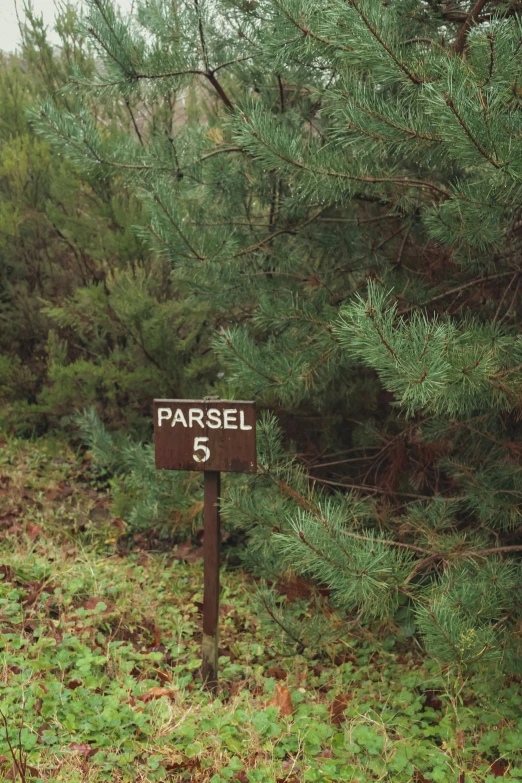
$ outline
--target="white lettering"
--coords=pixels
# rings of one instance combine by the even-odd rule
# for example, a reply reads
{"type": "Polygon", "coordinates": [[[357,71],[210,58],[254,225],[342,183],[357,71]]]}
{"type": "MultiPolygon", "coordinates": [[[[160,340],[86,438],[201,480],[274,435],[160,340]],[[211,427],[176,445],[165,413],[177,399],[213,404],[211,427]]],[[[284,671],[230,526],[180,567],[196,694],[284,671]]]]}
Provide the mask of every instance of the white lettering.
{"type": "Polygon", "coordinates": [[[245,431],[248,430],[252,430],[252,425],[246,425],[245,422],[245,413],[244,411],[240,411],[240,429],[245,431]]]}
{"type": "Polygon", "coordinates": [[[187,423],[182,410],[178,408],[174,416],[171,426],[174,427],[176,423],[178,423],[182,424],[185,428],[187,427],[187,423]]]}
{"type": "Polygon", "coordinates": [[[222,427],[221,416],[221,412],[219,409],[211,408],[207,410],[207,426],[212,429],[217,429],[222,427]]]}
{"type": "Polygon", "coordinates": [[[189,411],[189,427],[193,427],[196,420],[202,429],[204,428],[203,419],[203,410],[196,408],[191,408],[189,411]]]}
{"type": "Polygon", "coordinates": [[[168,421],[172,416],[172,409],[168,408],[158,408],[158,426],[161,427],[162,423],[162,421],[168,421]]]}
{"type": "Polygon", "coordinates": [[[237,429],[236,419],[237,413],[237,409],[225,409],[223,413],[224,413],[224,429],[237,429]]]}
{"type": "Polygon", "coordinates": [[[210,456],[210,452],[207,446],[202,445],[210,440],[206,437],[198,437],[194,439],[194,450],[193,457],[195,461],[200,463],[208,460],[210,456]],[[202,452],[202,457],[195,453],[198,451],[202,452]]]}

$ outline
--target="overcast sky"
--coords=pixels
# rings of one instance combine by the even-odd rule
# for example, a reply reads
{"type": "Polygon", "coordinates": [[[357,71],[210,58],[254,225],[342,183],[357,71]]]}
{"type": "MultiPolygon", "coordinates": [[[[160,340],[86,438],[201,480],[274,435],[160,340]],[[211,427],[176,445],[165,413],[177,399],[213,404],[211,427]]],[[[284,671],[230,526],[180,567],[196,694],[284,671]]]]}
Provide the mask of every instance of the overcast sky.
{"type": "MultiPolygon", "coordinates": [[[[16,11],[15,0],[0,0],[0,50],[7,52],[11,52],[16,49],[19,41],[19,32],[16,11]]],[[[45,21],[49,28],[52,28],[55,11],[55,0],[32,0],[33,7],[36,12],[43,15],[45,21]]],[[[117,3],[121,8],[125,9],[131,6],[131,0],[121,0],[117,3]]],[[[23,0],[17,0],[19,12],[23,14],[23,8],[24,4],[23,0]]]]}

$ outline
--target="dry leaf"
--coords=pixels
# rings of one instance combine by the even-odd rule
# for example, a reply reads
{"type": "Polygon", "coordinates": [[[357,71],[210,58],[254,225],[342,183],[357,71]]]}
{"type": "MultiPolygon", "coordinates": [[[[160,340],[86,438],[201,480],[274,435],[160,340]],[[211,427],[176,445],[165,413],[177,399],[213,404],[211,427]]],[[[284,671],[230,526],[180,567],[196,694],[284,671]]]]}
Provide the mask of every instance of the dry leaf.
{"type": "Polygon", "coordinates": [[[158,677],[162,682],[166,682],[170,684],[172,684],[172,679],[169,675],[169,674],[158,669],[154,669],[154,670],[158,677]]]}
{"type": "Polygon", "coordinates": [[[174,699],[177,693],[172,689],[164,687],[151,687],[148,691],[137,698],[142,702],[147,703],[152,700],[157,699],[164,697],[174,699]]]}
{"type": "Polygon", "coordinates": [[[266,674],[268,677],[272,677],[277,680],[283,680],[287,678],[287,673],[281,666],[278,665],[271,667],[267,670],[266,674]]]}
{"type": "Polygon", "coordinates": [[[72,742],[69,746],[70,750],[78,753],[88,759],[98,751],[88,744],[84,742],[80,743],[72,742]]]}
{"type": "Polygon", "coordinates": [[[424,707],[432,709],[438,711],[442,710],[443,704],[436,691],[430,690],[425,691],[425,696],[424,707]]]}
{"type": "Polygon", "coordinates": [[[500,777],[505,776],[509,766],[508,762],[503,759],[496,759],[490,766],[490,772],[496,777],[500,777]]]}
{"type": "Polygon", "coordinates": [[[105,599],[97,597],[91,597],[85,602],[83,606],[84,610],[91,611],[95,610],[100,603],[105,605],[107,607],[103,611],[105,613],[109,612],[114,609],[114,604],[105,599]]]}
{"type": "Polygon", "coordinates": [[[271,703],[272,704],[279,708],[279,712],[281,716],[290,716],[293,712],[293,707],[290,690],[279,683],[276,683],[276,691],[275,696],[271,703]]]}
{"type": "Polygon", "coordinates": [[[337,694],[330,705],[329,710],[331,722],[335,725],[341,725],[345,719],[344,713],[350,702],[352,695],[349,691],[345,693],[337,694]]]}

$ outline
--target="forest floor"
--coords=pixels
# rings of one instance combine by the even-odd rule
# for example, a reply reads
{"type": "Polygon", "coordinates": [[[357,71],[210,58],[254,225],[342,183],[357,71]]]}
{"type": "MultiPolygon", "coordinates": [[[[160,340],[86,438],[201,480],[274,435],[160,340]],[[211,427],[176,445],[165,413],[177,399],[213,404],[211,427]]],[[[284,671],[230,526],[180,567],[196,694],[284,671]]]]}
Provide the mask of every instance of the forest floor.
{"type": "Polygon", "coordinates": [[[0,437],[0,780],[81,782],[116,781],[195,781],[203,783],[284,783],[354,781],[472,783],[522,779],[522,698],[519,682],[463,681],[445,672],[413,642],[406,644],[389,635],[354,634],[322,652],[282,652],[253,609],[251,582],[246,574],[225,564],[222,570],[220,688],[216,696],[202,689],[200,673],[202,565],[194,552],[188,558],[122,546],[126,524],[111,515],[110,496],[86,458],[59,440],[18,441],[0,437]]]}

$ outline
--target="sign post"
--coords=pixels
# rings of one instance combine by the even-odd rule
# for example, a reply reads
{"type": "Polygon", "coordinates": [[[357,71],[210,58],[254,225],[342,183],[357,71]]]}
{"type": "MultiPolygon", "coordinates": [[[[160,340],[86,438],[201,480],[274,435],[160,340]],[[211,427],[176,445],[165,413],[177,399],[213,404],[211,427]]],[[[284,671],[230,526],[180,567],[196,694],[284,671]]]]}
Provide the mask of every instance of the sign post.
{"type": "Polygon", "coordinates": [[[154,427],[155,461],[156,469],[204,471],[204,538],[203,542],[204,562],[203,636],[202,645],[202,676],[206,687],[212,690],[217,688],[218,629],[219,607],[220,526],[219,505],[221,472],[256,472],[256,449],[255,406],[253,402],[208,399],[200,400],[161,400],[154,400],[154,427]]]}

